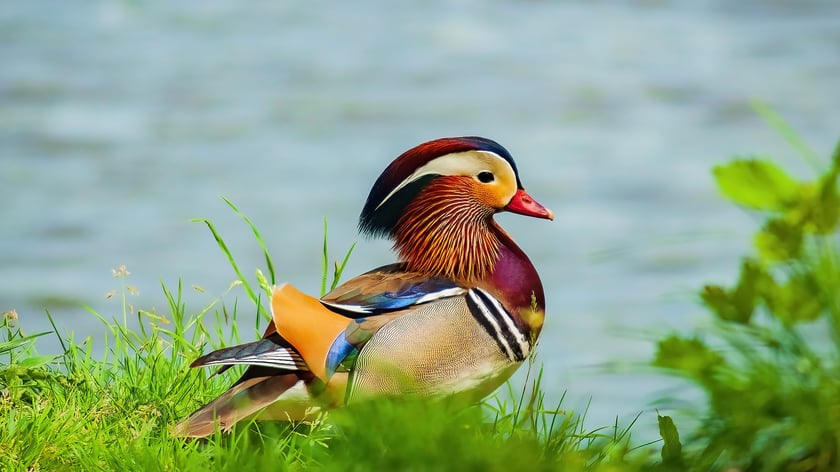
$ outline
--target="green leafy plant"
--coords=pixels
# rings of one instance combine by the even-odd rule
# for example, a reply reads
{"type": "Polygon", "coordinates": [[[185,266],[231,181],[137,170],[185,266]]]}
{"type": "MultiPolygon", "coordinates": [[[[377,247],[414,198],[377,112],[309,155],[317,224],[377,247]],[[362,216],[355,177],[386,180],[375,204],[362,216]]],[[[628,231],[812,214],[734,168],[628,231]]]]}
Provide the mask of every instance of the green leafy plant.
{"type": "MultiPolygon", "coordinates": [[[[709,405],[685,451],[668,453],[696,470],[789,470],[794,471],[837,470],[840,450],[840,265],[838,261],[838,224],[840,220],[840,196],[836,187],[840,170],[840,144],[819,176],[808,180],[798,180],[767,159],[740,158],[714,169],[714,176],[722,194],[735,203],[762,216],[766,221],[754,237],[755,254],[742,260],[738,279],[733,286],[706,285],[698,295],[715,320],[711,327],[693,336],[671,335],[659,341],[654,364],[693,382],[705,392],[709,405]]],[[[804,148],[801,140],[773,113],[762,107],[760,111],[800,150],[804,148]]],[[[806,156],[814,162],[811,152],[806,156]]]]}

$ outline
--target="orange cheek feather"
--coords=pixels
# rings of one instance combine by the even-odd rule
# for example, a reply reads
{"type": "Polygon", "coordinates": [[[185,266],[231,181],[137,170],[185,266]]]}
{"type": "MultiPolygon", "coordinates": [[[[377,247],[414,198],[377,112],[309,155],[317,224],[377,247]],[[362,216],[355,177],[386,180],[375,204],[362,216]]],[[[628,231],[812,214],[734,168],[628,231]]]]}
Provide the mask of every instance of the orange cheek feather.
{"type": "Polygon", "coordinates": [[[495,210],[501,210],[507,203],[505,200],[498,187],[493,187],[477,184],[479,183],[473,183],[472,187],[472,191],[478,200],[495,210]]]}
{"type": "Polygon", "coordinates": [[[492,266],[498,253],[498,242],[488,229],[486,220],[497,210],[484,200],[498,200],[498,195],[468,177],[458,176],[448,176],[436,179],[407,206],[398,223],[395,234],[395,246],[401,258],[410,270],[431,275],[448,277],[459,280],[479,280],[492,266]]]}

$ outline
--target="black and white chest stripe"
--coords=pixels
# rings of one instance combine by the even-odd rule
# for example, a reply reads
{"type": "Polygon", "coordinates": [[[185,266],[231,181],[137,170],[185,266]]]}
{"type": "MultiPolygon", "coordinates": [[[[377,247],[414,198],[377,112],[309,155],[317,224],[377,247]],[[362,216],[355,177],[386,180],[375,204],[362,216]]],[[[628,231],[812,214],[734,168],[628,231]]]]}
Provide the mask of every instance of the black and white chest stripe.
{"type": "Polygon", "coordinates": [[[512,316],[502,305],[498,300],[485,291],[479,288],[472,288],[467,292],[466,299],[467,305],[472,315],[478,322],[497,343],[501,351],[511,360],[517,362],[523,361],[530,354],[531,345],[527,333],[523,332],[512,316]]]}

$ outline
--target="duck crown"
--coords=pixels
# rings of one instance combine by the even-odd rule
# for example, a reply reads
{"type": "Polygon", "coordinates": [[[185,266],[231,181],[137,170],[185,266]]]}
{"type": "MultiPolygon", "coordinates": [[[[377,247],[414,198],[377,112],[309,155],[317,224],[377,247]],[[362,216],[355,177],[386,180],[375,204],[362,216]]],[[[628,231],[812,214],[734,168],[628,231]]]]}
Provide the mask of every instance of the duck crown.
{"type": "Polygon", "coordinates": [[[417,195],[433,181],[445,174],[447,165],[428,165],[439,158],[452,154],[474,151],[482,151],[490,153],[507,162],[513,172],[516,188],[522,188],[515,162],[509,152],[501,145],[491,139],[475,136],[441,138],[426,142],[404,152],[398,157],[383,171],[374,184],[369,194],[360,216],[359,229],[362,234],[373,237],[394,237],[395,229],[406,206],[414,200],[417,195]]]}

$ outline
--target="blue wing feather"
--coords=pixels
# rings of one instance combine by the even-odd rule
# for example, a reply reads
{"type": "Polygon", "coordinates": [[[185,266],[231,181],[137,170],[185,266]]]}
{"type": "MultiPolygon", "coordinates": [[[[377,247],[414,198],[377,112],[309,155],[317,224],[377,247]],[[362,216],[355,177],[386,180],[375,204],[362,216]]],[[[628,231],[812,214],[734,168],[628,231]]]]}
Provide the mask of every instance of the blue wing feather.
{"type": "Polygon", "coordinates": [[[389,290],[379,291],[372,291],[352,290],[332,299],[329,295],[321,300],[324,305],[343,312],[349,312],[351,317],[357,317],[361,315],[375,314],[403,309],[415,305],[442,298],[464,294],[465,290],[450,280],[439,278],[403,281],[403,283],[389,290]]]}
{"type": "Polygon", "coordinates": [[[357,347],[347,341],[346,335],[342,332],[336,339],[331,346],[326,359],[326,374],[327,378],[330,378],[344,360],[355,351],[357,350],[357,347]]]}

